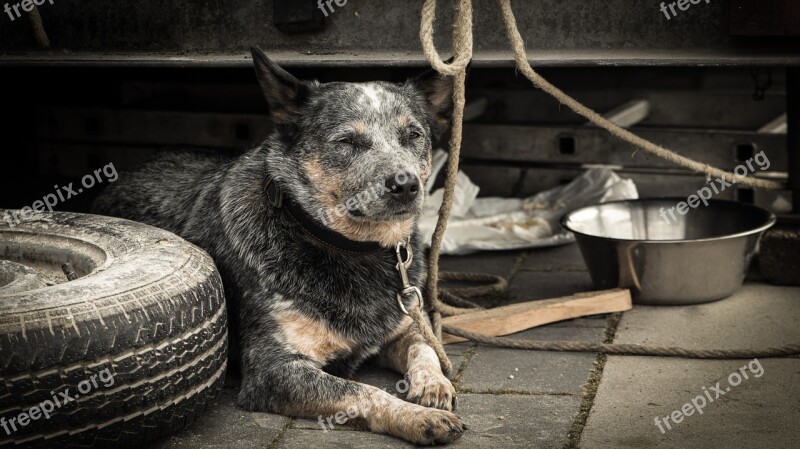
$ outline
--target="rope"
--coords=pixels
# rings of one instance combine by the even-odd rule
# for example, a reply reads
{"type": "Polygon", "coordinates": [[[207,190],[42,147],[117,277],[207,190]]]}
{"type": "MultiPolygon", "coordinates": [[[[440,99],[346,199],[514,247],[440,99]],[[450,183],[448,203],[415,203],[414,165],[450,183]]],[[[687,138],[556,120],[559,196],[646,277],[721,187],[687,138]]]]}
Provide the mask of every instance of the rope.
{"type": "Polygon", "coordinates": [[[444,332],[480,343],[517,349],[572,352],[596,352],[611,355],[623,355],[676,357],[700,359],[744,359],[788,356],[800,353],[800,345],[796,344],[779,347],[774,347],[755,349],[689,349],[674,347],[645,346],[633,344],[610,344],[602,343],[598,344],[566,341],[531,341],[500,337],[489,336],[448,325],[443,325],[442,328],[444,332]]]}
{"type": "MultiPolygon", "coordinates": [[[[715,176],[733,184],[738,183],[757,188],[779,190],[783,188],[783,184],[773,181],[739,176],[704,163],[699,162],[678,154],[673,151],[642,138],[608,120],[601,115],[582,104],[553,85],[534,71],[528,61],[523,40],[518,30],[514,14],[509,0],[499,0],[508,37],[514,50],[516,66],[522,74],[536,86],[552,96],[575,112],[619,138],[664,159],[697,172],[702,172],[710,177],[715,176]]],[[[471,0],[460,0],[465,3],[471,0]]]]}
{"type": "Polygon", "coordinates": [[[38,9],[36,5],[34,5],[32,10],[29,13],[29,19],[33,28],[34,36],[36,40],[40,47],[45,48],[50,48],[50,42],[44,27],[42,19],[38,9]]]}
{"type": "Polygon", "coordinates": [[[441,280],[469,282],[491,282],[491,284],[484,286],[476,286],[461,288],[450,288],[441,291],[441,297],[443,301],[438,304],[440,314],[447,316],[460,315],[484,309],[477,304],[466,299],[475,297],[499,294],[506,294],[508,286],[507,282],[504,278],[497,276],[479,273],[451,272],[441,272],[439,275],[441,280]]]}
{"type": "Polygon", "coordinates": [[[420,38],[425,56],[433,68],[442,75],[455,76],[464,73],[472,57],[472,6],[471,1],[459,1],[456,5],[456,13],[453,36],[454,48],[454,59],[449,63],[443,63],[433,43],[433,24],[435,20],[436,0],[426,0],[423,6],[421,14],[420,38]]]}
{"type": "Polygon", "coordinates": [[[442,371],[447,377],[452,373],[452,365],[443,348],[440,341],[426,321],[422,309],[419,307],[411,307],[409,310],[409,315],[412,319],[423,337],[435,351],[439,360],[442,371]]]}
{"type": "MultiPolygon", "coordinates": [[[[450,64],[443,63],[433,43],[433,24],[435,20],[436,0],[426,0],[421,11],[420,37],[424,54],[431,66],[441,74],[454,77],[452,129],[444,195],[431,245],[427,286],[432,305],[433,330],[427,323],[420,308],[416,307],[410,311],[410,315],[426,340],[436,352],[444,373],[449,376],[452,367],[441,344],[441,331],[483,344],[532,350],[580,352],[598,352],[611,355],[625,355],[720,359],[774,357],[800,354],[800,345],[755,349],[715,349],[709,350],[645,346],[626,344],[599,344],[559,341],[530,341],[484,335],[441,323],[441,316],[457,315],[471,312],[480,307],[464,298],[503,292],[507,290],[506,280],[497,277],[473,273],[441,273],[441,279],[463,281],[491,281],[492,285],[447,290],[440,293],[438,289],[439,276],[438,263],[442,240],[451,211],[461,146],[465,89],[466,68],[472,56],[472,0],[457,0],[453,34],[454,58],[450,64]]],[[[698,172],[754,187],[769,189],[782,189],[782,184],[773,181],[751,178],[741,178],[731,173],[685,157],[642,138],[616,125],[563,92],[536,73],[528,62],[524,44],[517,27],[510,0],[499,0],[508,37],[513,47],[517,67],[532,83],[587,119],[619,138],[669,161],[698,172]]]]}
{"type": "MultiPolygon", "coordinates": [[[[698,359],[741,359],[777,357],[800,354],[800,344],[754,349],[690,349],[675,347],[646,346],[633,344],[588,343],[567,341],[548,341],[522,340],[505,337],[489,336],[450,325],[442,324],[441,331],[479,343],[488,345],[519,349],[546,351],[577,352],[593,352],[611,355],[678,357],[698,359]]],[[[480,296],[497,292],[502,288],[508,288],[505,279],[495,276],[471,273],[442,272],[442,278],[464,280],[496,280],[492,285],[472,287],[442,291],[443,295],[450,295],[455,296],[454,291],[459,291],[469,297],[480,296]]]]}
{"type": "Polygon", "coordinates": [[[433,316],[433,327],[436,331],[431,330],[418,307],[410,315],[429,344],[438,355],[444,375],[450,375],[452,366],[441,344],[441,314],[448,314],[464,313],[462,309],[447,305],[439,300],[438,285],[438,262],[442,239],[452,207],[462,136],[462,126],[465,101],[465,88],[466,68],[472,57],[472,5],[470,0],[457,3],[453,32],[454,58],[450,64],[443,63],[433,43],[433,22],[435,18],[436,0],[426,0],[423,6],[420,33],[420,38],[423,43],[423,50],[434,68],[441,74],[454,77],[453,109],[452,118],[453,125],[450,142],[451,153],[448,163],[445,191],[432,241],[431,251],[429,257],[429,274],[426,286],[432,300],[433,316]]]}

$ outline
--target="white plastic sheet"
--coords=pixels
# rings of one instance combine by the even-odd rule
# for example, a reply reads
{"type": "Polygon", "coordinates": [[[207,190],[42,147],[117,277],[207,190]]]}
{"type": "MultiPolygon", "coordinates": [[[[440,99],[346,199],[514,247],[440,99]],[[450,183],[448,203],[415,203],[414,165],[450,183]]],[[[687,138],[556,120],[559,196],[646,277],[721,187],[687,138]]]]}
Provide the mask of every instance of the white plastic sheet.
{"type": "MultiPolygon", "coordinates": [[[[491,197],[478,199],[479,187],[472,183],[467,175],[460,171],[457,176],[453,208],[442,243],[442,254],[465,254],[485,250],[501,250],[553,246],[574,242],[574,237],[560,226],[560,218],[569,211],[594,203],[639,198],[636,186],[631,180],[622,178],[611,170],[603,168],[591,168],[568,184],[547,190],[525,199],[491,197]]],[[[443,197],[443,189],[438,189],[427,196],[418,225],[422,238],[430,245],[443,197]]],[[[444,164],[448,156],[443,150],[435,150],[432,179],[444,164]]],[[[429,182],[428,191],[433,186],[429,182]]]]}

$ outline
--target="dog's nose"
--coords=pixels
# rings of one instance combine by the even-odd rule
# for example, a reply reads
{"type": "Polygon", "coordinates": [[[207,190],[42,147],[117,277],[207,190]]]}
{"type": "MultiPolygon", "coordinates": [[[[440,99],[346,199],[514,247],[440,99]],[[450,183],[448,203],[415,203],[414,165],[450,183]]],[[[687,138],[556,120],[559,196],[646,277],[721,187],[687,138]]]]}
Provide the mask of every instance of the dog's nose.
{"type": "Polygon", "coordinates": [[[419,193],[420,185],[418,178],[414,175],[404,172],[398,172],[386,179],[385,184],[390,196],[403,203],[408,203],[414,200],[419,193]]]}

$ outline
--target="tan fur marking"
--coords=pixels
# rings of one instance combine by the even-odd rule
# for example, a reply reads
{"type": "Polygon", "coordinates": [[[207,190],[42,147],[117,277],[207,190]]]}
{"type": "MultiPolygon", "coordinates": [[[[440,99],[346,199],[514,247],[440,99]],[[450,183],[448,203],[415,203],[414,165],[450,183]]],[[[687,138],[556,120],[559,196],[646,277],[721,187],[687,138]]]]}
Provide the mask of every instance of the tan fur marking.
{"type": "Polygon", "coordinates": [[[387,343],[392,342],[398,338],[402,335],[406,334],[414,321],[407,315],[402,318],[400,322],[393,332],[387,337],[386,341],[387,343]]]}
{"type": "Polygon", "coordinates": [[[323,365],[338,352],[345,351],[350,351],[353,344],[340,334],[331,329],[325,322],[311,318],[299,312],[291,310],[283,310],[275,313],[276,319],[287,344],[294,350],[309,357],[323,365]]]}
{"type": "Polygon", "coordinates": [[[458,439],[463,429],[459,419],[451,412],[423,407],[403,401],[383,391],[371,386],[365,386],[357,398],[353,398],[339,406],[361,413],[354,419],[368,425],[373,432],[386,433],[406,439],[418,445],[431,445],[437,437],[442,442],[458,439]],[[456,427],[460,428],[457,434],[452,430],[456,427]]]}
{"type": "Polygon", "coordinates": [[[405,241],[410,233],[413,225],[413,219],[409,219],[401,222],[382,222],[356,221],[346,216],[342,217],[335,217],[331,222],[330,227],[341,234],[353,240],[360,241],[375,241],[386,247],[392,247],[401,241],[405,241]]]}
{"type": "Polygon", "coordinates": [[[352,127],[355,132],[365,134],[368,132],[368,127],[366,123],[362,121],[357,121],[352,123],[352,127]]]}
{"type": "Polygon", "coordinates": [[[459,438],[464,431],[463,424],[457,416],[449,411],[425,407],[405,401],[373,386],[360,384],[358,392],[347,396],[337,401],[323,401],[312,404],[302,404],[291,405],[282,410],[282,413],[301,417],[314,418],[326,429],[339,425],[354,426],[370,430],[377,433],[386,433],[412,442],[418,445],[432,445],[434,441],[449,442],[459,438]]]}
{"type": "Polygon", "coordinates": [[[409,124],[411,120],[410,116],[406,115],[400,115],[402,116],[398,116],[398,122],[401,127],[405,127],[409,124]]]}
{"type": "Polygon", "coordinates": [[[325,172],[319,159],[315,158],[308,161],[304,166],[307,176],[320,193],[319,202],[326,212],[330,220],[327,226],[348,238],[358,241],[376,241],[383,246],[392,247],[401,241],[406,240],[412,229],[414,222],[413,217],[403,221],[384,222],[358,221],[353,219],[347,213],[342,216],[333,212],[341,203],[341,190],[339,185],[325,172]]]}
{"type": "Polygon", "coordinates": [[[413,405],[402,400],[372,386],[364,386],[357,395],[349,395],[342,400],[331,404],[331,420],[334,424],[368,428],[378,433],[388,433],[397,432],[399,419],[408,422],[412,416],[405,416],[406,413],[415,411],[413,405]],[[335,413],[339,413],[339,422],[336,421],[335,413]]]}
{"type": "Polygon", "coordinates": [[[381,360],[384,364],[399,372],[404,373],[408,371],[410,358],[409,355],[409,349],[415,344],[420,343],[424,343],[424,339],[413,324],[412,320],[406,316],[388,338],[383,350],[380,354],[381,360]]]}
{"type": "Polygon", "coordinates": [[[276,109],[271,112],[271,116],[274,122],[279,123],[283,122],[288,121],[290,115],[286,110],[280,109],[276,109]]]}
{"type": "Polygon", "coordinates": [[[455,416],[445,411],[425,408],[404,401],[372,386],[365,385],[361,390],[358,395],[350,396],[334,404],[333,408],[338,411],[345,412],[340,414],[340,418],[347,420],[347,424],[362,427],[367,427],[374,432],[386,433],[419,442],[424,441],[426,432],[430,426],[444,426],[438,430],[446,432],[447,424],[442,420],[455,416]],[[349,416],[345,415],[349,411],[349,416]]]}
{"type": "Polygon", "coordinates": [[[323,168],[319,158],[314,158],[304,164],[306,174],[311,182],[319,192],[318,200],[321,206],[327,211],[332,211],[339,203],[339,199],[341,195],[341,188],[334,180],[332,176],[328,175],[323,168]]]}
{"type": "Polygon", "coordinates": [[[414,412],[419,412],[414,406],[391,395],[386,396],[386,392],[369,387],[366,387],[361,393],[354,403],[360,410],[369,412],[364,414],[366,419],[369,423],[372,430],[377,432],[395,434],[406,430],[410,423],[413,422],[414,412]]]}
{"type": "Polygon", "coordinates": [[[409,346],[408,352],[408,371],[426,370],[427,371],[436,372],[441,369],[437,355],[427,343],[418,341],[409,346]]]}
{"type": "Polygon", "coordinates": [[[427,182],[431,173],[432,167],[432,153],[433,152],[429,151],[427,157],[427,165],[420,165],[420,182],[424,187],[427,182]]]}

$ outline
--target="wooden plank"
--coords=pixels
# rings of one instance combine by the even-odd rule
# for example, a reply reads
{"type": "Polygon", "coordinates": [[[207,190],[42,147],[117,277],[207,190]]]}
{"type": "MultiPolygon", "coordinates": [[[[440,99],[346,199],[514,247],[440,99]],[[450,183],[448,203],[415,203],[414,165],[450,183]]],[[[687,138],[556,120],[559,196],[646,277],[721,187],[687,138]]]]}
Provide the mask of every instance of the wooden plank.
{"type": "MultiPolygon", "coordinates": [[[[653,128],[740,130],[755,130],[787,109],[783,81],[773,77],[774,85],[766,93],[763,102],[752,101],[753,83],[748,71],[734,70],[711,73],[696,70],[690,73],[682,72],[674,77],[656,77],[641,75],[635,79],[632,73],[620,70],[613,72],[616,77],[593,71],[591,87],[586,84],[585,72],[561,70],[550,77],[558,80],[558,86],[595,111],[607,111],[632,98],[642,98],[650,103],[650,114],[637,126],[653,128]],[[575,75],[582,73],[584,77],[582,86],[575,75]]],[[[469,89],[468,96],[472,99],[483,98],[489,102],[486,112],[479,120],[484,123],[527,125],[548,125],[577,126],[586,120],[540,90],[523,85],[517,88],[492,87],[488,88],[477,86],[469,89]]]]}
{"type": "MultiPolygon", "coordinates": [[[[443,323],[467,330],[481,333],[492,336],[507,335],[545,324],[591,315],[626,311],[632,308],[630,292],[626,289],[613,289],[594,292],[582,293],[570,296],[546,300],[531,301],[478,311],[472,313],[444,318],[443,323]]],[[[443,343],[447,344],[466,340],[463,338],[443,333],[443,343]]]]}
{"type": "Polygon", "coordinates": [[[98,108],[42,107],[36,110],[38,138],[52,142],[81,143],[99,142],[123,146],[128,144],[161,146],[172,145],[187,145],[207,147],[248,147],[261,142],[268,136],[272,129],[270,118],[265,114],[245,114],[98,108]]]}
{"type": "MultiPolygon", "coordinates": [[[[607,164],[627,167],[675,169],[679,166],[639,150],[602,129],[579,126],[537,126],[464,124],[461,157],[474,160],[516,162],[542,162],[568,164],[607,164]]],[[[725,169],[732,170],[754,154],[763,150],[770,163],[767,172],[785,171],[787,166],[786,137],[779,134],[766,134],[755,132],[712,130],[652,128],[634,127],[634,133],[657,144],[662,145],[690,158],[725,169]],[[737,155],[746,155],[743,160],[737,159],[737,155]]],[[[754,164],[756,175],[763,175],[758,164],[754,164]]]]}
{"type": "MultiPolygon", "coordinates": [[[[520,168],[512,166],[487,166],[480,161],[469,161],[462,163],[461,168],[480,189],[480,196],[527,197],[548,189],[571,181],[582,173],[583,169],[535,168],[520,168]]],[[[623,169],[615,170],[621,177],[633,180],[637,187],[640,197],[679,196],[685,197],[694,193],[706,185],[704,176],[665,172],[661,173],[638,173],[623,169]]],[[[727,189],[714,197],[720,199],[735,199],[739,187],[727,189]]]]}

